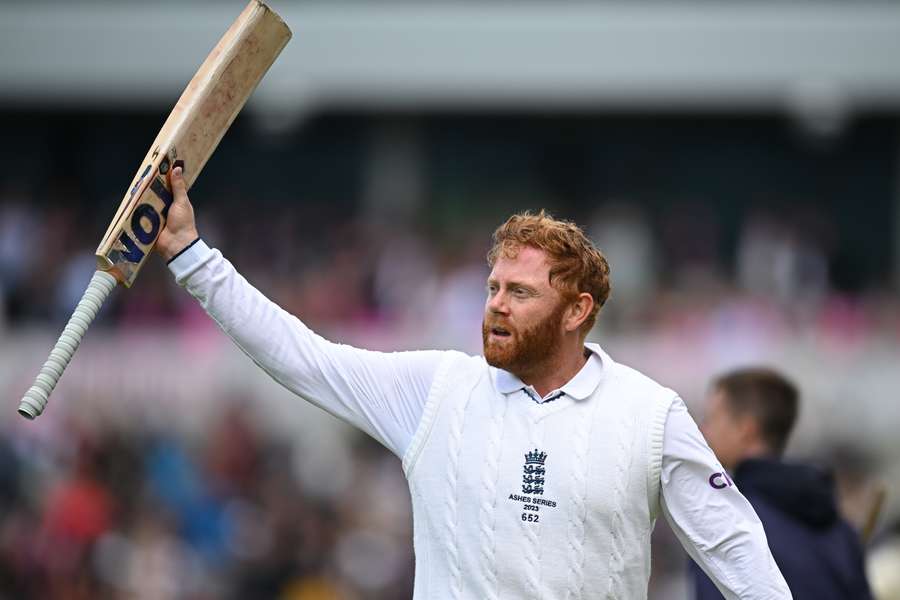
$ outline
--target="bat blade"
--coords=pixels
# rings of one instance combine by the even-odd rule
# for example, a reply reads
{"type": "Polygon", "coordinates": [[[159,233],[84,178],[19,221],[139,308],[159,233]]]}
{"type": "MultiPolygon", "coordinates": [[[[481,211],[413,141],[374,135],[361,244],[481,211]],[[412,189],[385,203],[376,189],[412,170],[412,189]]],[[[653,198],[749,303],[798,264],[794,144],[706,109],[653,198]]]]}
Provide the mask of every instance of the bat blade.
{"type": "Polygon", "coordinates": [[[52,392],[106,298],[119,283],[131,286],[165,224],[169,207],[173,200],[166,176],[176,161],[183,162],[184,177],[188,186],[193,183],[247,99],[291,37],[291,30],[262,0],[251,0],[205,60],[182,94],[156,138],[127,191],[96,252],[98,269],[33,384],[20,401],[18,412],[27,419],[33,419],[42,413],[52,392]]]}
{"type": "Polygon", "coordinates": [[[127,191],[96,252],[98,269],[108,271],[127,287],[131,286],[165,224],[169,207],[173,201],[166,175],[177,160],[182,162],[186,184],[190,187],[212,154],[221,139],[257,85],[291,37],[291,31],[279,16],[260,0],[251,0],[211,52],[188,84],[154,141],[127,191]]]}

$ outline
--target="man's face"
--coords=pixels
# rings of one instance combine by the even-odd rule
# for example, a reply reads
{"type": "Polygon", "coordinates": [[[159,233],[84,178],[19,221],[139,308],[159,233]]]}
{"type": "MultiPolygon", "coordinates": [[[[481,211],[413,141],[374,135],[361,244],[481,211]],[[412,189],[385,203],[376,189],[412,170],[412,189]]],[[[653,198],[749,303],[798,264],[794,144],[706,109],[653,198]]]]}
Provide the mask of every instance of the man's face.
{"type": "Polygon", "coordinates": [[[748,443],[748,429],[746,419],[751,419],[749,415],[736,415],[730,407],[722,390],[713,390],[707,399],[704,416],[700,426],[701,431],[709,445],[725,468],[731,470],[743,459],[748,443]]]}
{"type": "Polygon", "coordinates": [[[482,329],[485,358],[490,365],[510,372],[520,377],[526,376],[554,355],[561,346],[564,334],[563,319],[566,305],[561,294],[549,283],[550,264],[544,251],[526,246],[518,249],[515,258],[500,256],[496,261],[488,280],[488,292],[482,329]]]}

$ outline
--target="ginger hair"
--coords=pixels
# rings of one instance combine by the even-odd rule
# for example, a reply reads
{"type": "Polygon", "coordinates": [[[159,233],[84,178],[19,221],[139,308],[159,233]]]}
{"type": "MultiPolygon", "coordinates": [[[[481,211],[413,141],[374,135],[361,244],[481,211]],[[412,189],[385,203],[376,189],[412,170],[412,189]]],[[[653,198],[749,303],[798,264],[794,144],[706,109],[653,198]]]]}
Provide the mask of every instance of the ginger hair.
{"type": "Polygon", "coordinates": [[[493,232],[493,246],[486,257],[491,269],[499,257],[514,258],[521,247],[528,246],[544,251],[548,256],[551,266],[549,275],[550,283],[568,300],[574,300],[579,293],[589,293],[595,302],[593,308],[581,328],[585,335],[594,325],[600,309],[606,302],[610,293],[610,269],[607,260],[580,228],[573,222],[556,219],[542,209],[537,215],[528,211],[513,215],[493,232]]]}

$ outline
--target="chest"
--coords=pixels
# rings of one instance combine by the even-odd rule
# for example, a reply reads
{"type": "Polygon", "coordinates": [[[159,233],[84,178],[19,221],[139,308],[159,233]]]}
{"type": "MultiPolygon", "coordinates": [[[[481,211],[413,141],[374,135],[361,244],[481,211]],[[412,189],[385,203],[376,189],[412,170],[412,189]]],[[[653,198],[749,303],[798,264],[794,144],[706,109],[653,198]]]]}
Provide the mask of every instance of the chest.
{"type": "Polygon", "coordinates": [[[574,521],[595,522],[598,527],[609,529],[613,516],[626,504],[646,506],[647,457],[639,412],[621,404],[627,400],[600,392],[585,401],[565,397],[539,405],[523,393],[501,395],[490,389],[476,389],[469,397],[450,398],[438,414],[410,486],[425,508],[456,514],[456,526],[466,530],[465,520],[471,519],[473,528],[489,514],[491,526],[512,536],[532,535],[538,530],[543,539],[563,531],[574,521]]]}

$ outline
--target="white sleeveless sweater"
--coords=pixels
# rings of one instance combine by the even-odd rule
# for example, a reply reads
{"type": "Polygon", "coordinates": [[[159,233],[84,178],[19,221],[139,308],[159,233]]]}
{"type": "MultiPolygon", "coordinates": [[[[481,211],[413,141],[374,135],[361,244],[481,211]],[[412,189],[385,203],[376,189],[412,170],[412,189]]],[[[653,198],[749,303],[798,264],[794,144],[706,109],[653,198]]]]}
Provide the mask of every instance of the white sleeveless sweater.
{"type": "Polygon", "coordinates": [[[603,375],[597,389],[583,401],[566,396],[539,405],[519,393],[504,395],[495,389],[494,372],[483,359],[452,352],[439,368],[414,439],[402,460],[413,503],[416,566],[414,599],[555,599],[610,598],[620,600],[646,598],[650,567],[650,535],[658,511],[664,426],[669,407],[676,394],[630,368],[615,363],[597,345],[589,345],[602,359],[603,375]]]}

